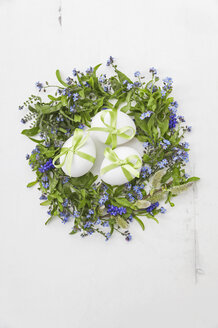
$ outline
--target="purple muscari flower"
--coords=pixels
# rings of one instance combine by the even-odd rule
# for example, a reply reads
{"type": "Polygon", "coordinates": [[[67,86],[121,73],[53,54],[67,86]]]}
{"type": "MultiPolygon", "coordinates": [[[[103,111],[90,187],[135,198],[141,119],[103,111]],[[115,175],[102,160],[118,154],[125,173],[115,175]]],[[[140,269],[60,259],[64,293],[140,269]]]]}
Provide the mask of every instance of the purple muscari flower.
{"type": "Polygon", "coordinates": [[[176,114],[171,114],[170,117],[169,123],[169,127],[170,129],[174,129],[178,123],[176,116],[176,114]]]}
{"type": "Polygon", "coordinates": [[[28,153],[26,156],[26,160],[27,160],[31,157],[30,156],[28,153]]]}
{"type": "Polygon", "coordinates": [[[114,59],[111,55],[107,61],[107,64],[105,65],[110,66],[112,63],[113,65],[114,59]]]}
{"type": "Polygon", "coordinates": [[[35,86],[36,84],[36,86],[39,90],[40,92],[42,90],[43,86],[43,84],[38,81],[39,82],[36,82],[35,86]]]}
{"type": "Polygon", "coordinates": [[[43,173],[54,168],[54,166],[52,162],[52,161],[51,157],[45,164],[40,166],[38,169],[39,172],[43,173]]]}
{"type": "Polygon", "coordinates": [[[158,74],[157,73],[157,70],[153,67],[152,66],[149,70],[149,72],[153,74],[154,75],[158,74]]]}
{"type": "Polygon", "coordinates": [[[107,213],[111,214],[113,216],[121,215],[126,213],[126,208],[122,207],[112,206],[114,205],[108,205],[108,208],[107,213]]]}
{"type": "Polygon", "coordinates": [[[159,202],[154,202],[156,203],[152,203],[148,208],[147,206],[146,210],[149,214],[150,213],[156,208],[159,206],[159,202]]]}
{"type": "Polygon", "coordinates": [[[141,73],[138,71],[137,70],[134,74],[135,77],[139,77],[141,73]]]}
{"type": "Polygon", "coordinates": [[[108,241],[111,236],[112,235],[108,232],[107,234],[106,232],[106,237],[105,241],[108,241]]]}
{"type": "Polygon", "coordinates": [[[164,214],[165,214],[167,210],[163,207],[161,207],[160,210],[161,213],[164,214]]]}
{"type": "Polygon", "coordinates": [[[149,118],[152,114],[154,112],[150,111],[148,111],[146,112],[141,114],[140,119],[142,120],[146,118],[149,118]]]}
{"type": "Polygon", "coordinates": [[[73,96],[73,100],[74,102],[78,100],[79,98],[79,94],[78,93],[74,93],[73,96]]]}
{"type": "Polygon", "coordinates": [[[93,68],[90,66],[86,71],[87,74],[91,74],[93,72],[93,68]]]}
{"type": "Polygon", "coordinates": [[[39,199],[42,200],[47,200],[47,196],[44,194],[42,194],[39,199]]]}
{"type": "Polygon", "coordinates": [[[74,68],[72,72],[74,77],[75,76],[77,75],[77,72],[75,68],[74,68]]]}
{"type": "Polygon", "coordinates": [[[129,233],[125,239],[125,240],[129,242],[130,241],[132,240],[132,235],[130,234],[129,233]]]}

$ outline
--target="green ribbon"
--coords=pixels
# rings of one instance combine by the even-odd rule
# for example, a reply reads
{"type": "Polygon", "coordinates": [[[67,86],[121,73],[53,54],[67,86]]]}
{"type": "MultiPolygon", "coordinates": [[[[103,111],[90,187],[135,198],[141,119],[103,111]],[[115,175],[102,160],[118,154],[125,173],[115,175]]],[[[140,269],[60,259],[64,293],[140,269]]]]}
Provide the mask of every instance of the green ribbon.
{"type": "Polygon", "coordinates": [[[104,152],[104,156],[113,163],[101,169],[101,175],[103,175],[113,169],[118,167],[122,167],[121,168],[124,174],[128,181],[130,181],[134,178],[131,176],[138,177],[139,177],[139,173],[137,169],[141,168],[142,163],[141,158],[137,155],[131,155],[127,157],[123,160],[120,159],[115,152],[111,148],[107,147],[104,152]]]}
{"type": "Polygon", "coordinates": [[[57,168],[63,167],[66,161],[66,169],[69,175],[71,175],[71,168],[74,155],[75,154],[93,163],[95,162],[95,158],[92,156],[78,150],[85,144],[89,137],[88,133],[84,138],[84,132],[80,129],[76,129],[73,136],[72,141],[72,146],[68,147],[63,147],[61,150],[60,154],[57,155],[53,160],[53,165],[57,168]],[[54,163],[63,155],[65,155],[64,161],[58,165],[54,163]]]}
{"type": "Polygon", "coordinates": [[[104,110],[101,115],[100,118],[104,125],[105,125],[105,129],[104,127],[94,127],[89,129],[89,131],[100,131],[107,132],[109,133],[107,139],[105,143],[108,145],[112,145],[112,149],[116,148],[117,144],[117,136],[121,137],[125,139],[129,140],[133,137],[135,133],[135,129],[134,128],[130,126],[126,126],[119,129],[117,129],[117,110],[104,110]],[[105,118],[107,114],[108,112],[110,116],[110,124],[105,123],[105,118]],[[132,132],[131,135],[124,133],[130,130],[132,132]]]}

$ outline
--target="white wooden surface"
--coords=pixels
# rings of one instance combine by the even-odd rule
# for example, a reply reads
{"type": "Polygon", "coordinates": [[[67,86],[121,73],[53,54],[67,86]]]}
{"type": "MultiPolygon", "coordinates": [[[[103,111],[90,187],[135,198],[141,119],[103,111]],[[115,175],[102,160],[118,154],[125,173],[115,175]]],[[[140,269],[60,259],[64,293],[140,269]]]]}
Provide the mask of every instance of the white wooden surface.
{"type": "Polygon", "coordinates": [[[216,212],[217,196],[217,94],[218,82],[217,75],[218,41],[217,0],[156,0],[150,1],[100,0],[84,1],[66,0],[0,0],[0,45],[1,73],[0,77],[1,103],[1,181],[0,186],[1,202],[0,249],[0,328],[110,328],[130,327],[171,328],[218,328],[217,304],[218,300],[218,216],[216,212]],[[54,69],[58,68],[67,76],[75,66],[79,69],[105,61],[109,55],[114,56],[121,68],[131,75],[137,70],[146,73],[150,66],[156,66],[161,77],[172,76],[175,81],[174,93],[180,105],[180,110],[193,128],[193,132],[188,138],[192,148],[190,172],[201,177],[201,181],[191,190],[175,199],[176,206],[163,216],[159,226],[150,221],[146,222],[146,231],[142,232],[138,226],[133,224],[134,240],[128,244],[117,235],[107,244],[100,238],[82,239],[78,236],[72,237],[67,234],[72,225],[55,222],[45,228],[46,211],[39,206],[37,189],[30,191],[25,186],[33,176],[25,160],[25,154],[31,150],[32,144],[19,134],[21,127],[19,123],[22,114],[16,109],[27,96],[35,91],[34,83],[39,80],[55,81],[54,69]]]}

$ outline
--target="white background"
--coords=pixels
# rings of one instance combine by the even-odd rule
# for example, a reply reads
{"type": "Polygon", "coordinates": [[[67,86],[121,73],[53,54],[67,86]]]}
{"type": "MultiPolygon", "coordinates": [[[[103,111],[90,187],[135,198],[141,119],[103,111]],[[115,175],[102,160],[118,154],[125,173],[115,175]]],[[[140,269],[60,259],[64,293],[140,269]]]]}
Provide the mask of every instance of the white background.
{"type": "Polygon", "coordinates": [[[1,202],[0,249],[0,328],[119,328],[123,327],[178,328],[218,328],[217,304],[218,300],[218,217],[216,209],[217,199],[217,112],[218,9],[218,0],[133,0],[94,0],[90,1],[62,0],[0,0],[0,51],[1,147],[1,179],[0,184],[1,202]],[[180,105],[180,112],[194,128],[188,139],[191,145],[191,161],[189,172],[202,178],[194,188],[175,199],[176,207],[169,210],[167,214],[160,217],[160,224],[146,220],[146,231],[142,232],[137,224],[132,223],[133,239],[129,244],[117,235],[107,244],[102,238],[95,236],[86,239],[68,235],[73,224],[62,225],[58,220],[47,226],[43,225],[47,217],[46,209],[39,206],[39,193],[37,189],[28,190],[25,186],[34,177],[25,160],[25,155],[34,145],[19,133],[23,127],[20,123],[21,115],[17,108],[30,94],[36,92],[34,84],[37,80],[55,82],[55,71],[58,67],[66,78],[73,68],[83,69],[105,61],[111,55],[115,57],[120,69],[131,75],[137,70],[147,75],[150,66],[156,66],[161,77],[172,76],[175,81],[174,94],[180,105]],[[62,26],[57,18],[62,15],[62,26]]]}

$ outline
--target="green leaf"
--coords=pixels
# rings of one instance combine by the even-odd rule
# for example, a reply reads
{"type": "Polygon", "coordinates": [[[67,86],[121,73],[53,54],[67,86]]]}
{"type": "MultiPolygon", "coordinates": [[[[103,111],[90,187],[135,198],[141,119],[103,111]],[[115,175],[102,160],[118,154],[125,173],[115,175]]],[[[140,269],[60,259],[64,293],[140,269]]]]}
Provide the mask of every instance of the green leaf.
{"type": "Polygon", "coordinates": [[[121,83],[123,83],[126,79],[129,83],[133,83],[127,76],[118,70],[117,69],[115,70],[121,83]]]}
{"type": "Polygon", "coordinates": [[[129,201],[125,198],[123,198],[115,197],[114,199],[118,204],[122,206],[127,207],[134,209],[136,209],[136,206],[129,201]]]}
{"type": "Polygon", "coordinates": [[[199,177],[192,177],[186,180],[188,181],[185,182],[189,182],[201,180],[200,179],[199,177]]]}
{"type": "Polygon", "coordinates": [[[46,226],[54,217],[55,216],[50,216],[46,222],[45,223],[46,226]]]}
{"type": "Polygon", "coordinates": [[[98,69],[102,64],[99,64],[95,66],[93,70],[93,73],[91,73],[95,76],[96,76],[96,72],[98,69]]]}
{"type": "Polygon", "coordinates": [[[53,179],[50,179],[50,187],[49,188],[50,192],[54,192],[53,191],[57,185],[58,183],[58,178],[57,180],[54,176],[53,179]]]}
{"type": "Polygon", "coordinates": [[[90,186],[97,178],[97,176],[93,177],[95,176],[90,172],[88,172],[88,173],[80,177],[76,178],[71,177],[70,180],[70,182],[73,186],[82,187],[90,186]]]}
{"type": "Polygon", "coordinates": [[[70,86],[68,84],[63,81],[61,77],[60,72],[59,70],[56,70],[56,76],[59,82],[64,86],[68,88],[70,86]]]}
{"type": "Polygon", "coordinates": [[[42,206],[46,206],[50,205],[51,202],[48,200],[45,201],[39,204],[42,206]]]}
{"type": "Polygon", "coordinates": [[[37,135],[39,131],[39,127],[34,127],[30,129],[25,129],[20,133],[27,136],[28,136],[28,137],[37,135]]]}
{"type": "Polygon", "coordinates": [[[140,217],[133,215],[133,217],[140,225],[143,231],[144,229],[145,231],[145,227],[144,224],[141,219],[138,218],[140,217]]]}
{"type": "Polygon", "coordinates": [[[27,184],[28,189],[29,188],[33,186],[38,183],[38,180],[31,182],[27,184]]]}

